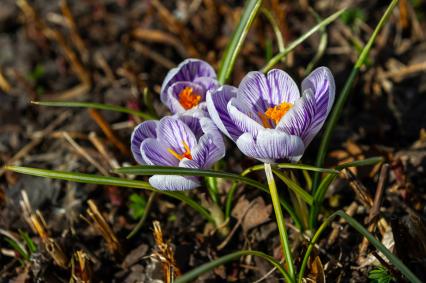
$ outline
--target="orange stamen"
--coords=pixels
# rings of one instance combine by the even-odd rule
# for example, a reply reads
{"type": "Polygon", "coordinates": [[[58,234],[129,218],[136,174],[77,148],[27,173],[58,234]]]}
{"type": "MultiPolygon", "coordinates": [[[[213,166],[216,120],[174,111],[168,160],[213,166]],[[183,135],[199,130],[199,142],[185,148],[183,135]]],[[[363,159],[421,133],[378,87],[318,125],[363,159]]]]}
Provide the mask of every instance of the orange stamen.
{"type": "Polygon", "coordinates": [[[272,124],[271,126],[271,121],[272,121],[277,125],[283,116],[293,107],[293,103],[284,102],[276,106],[268,108],[265,112],[266,113],[261,113],[259,112],[258,114],[262,121],[263,126],[266,128],[273,128],[272,124]]]}
{"type": "Polygon", "coordinates": [[[167,149],[169,153],[170,153],[179,160],[182,160],[183,158],[187,158],[191,160],[192,160],[191,150],[190,149],[187,143],[183,141],[183,145],[185,149],[185,152],[182,154],[178,154],[177,152],[170,148],[167,149]]]}
{"type": "Polygon", "coordinates": [[[262,123],[265,128],[272,128],[272,127],[269,121],[267,116],[264,113],[258,112],[258,115],[261,119],[262,123]]]}
{"type": "Polygon", "coordinates": [[[178,96],[180,104],[187,110],[192,108],[196,106],[200,103],[201,99],[201,96],[194,93],[192,88],[190,87],[185,87],[179,94],[178,96]]]}
{"type": "Polygon", "coordinates": [[[281,119],[293,106],[293,104],[292,103],[284,102],[279,105],[272,107],[268,108],[266,112],[265,111],[265,116],[271,120],[277,125],[281,119]]]}

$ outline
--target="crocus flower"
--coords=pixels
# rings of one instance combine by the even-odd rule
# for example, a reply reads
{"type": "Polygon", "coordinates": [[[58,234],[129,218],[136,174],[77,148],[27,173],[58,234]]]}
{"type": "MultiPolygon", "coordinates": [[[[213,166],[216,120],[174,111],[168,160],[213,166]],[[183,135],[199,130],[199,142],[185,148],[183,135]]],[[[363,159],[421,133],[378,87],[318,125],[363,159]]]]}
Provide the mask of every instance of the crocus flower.
{"type": "Polygon", "coordinates": [[[206,92],[217,87],[218,83],[216,79],[216,74],[214,70],[207,62],[197,59],[186,59],[175,68],[171,69],[163,82],[160,97],[162,102],[169,108],[172,113],[183,113],[189,111],[204,110],[206,92]]]}
{"type": "MultiPolygon", "coordinates": [[[[209,168],[217,161],[225,155],[225,148],[221,133],[210,119],[203,117],[199,118],[191,116],[167,116],[158,121],[154,120],[146,121],[138,125],[134,130],[131,136],[131,149],[135,159],[138,163],[147,165],[170,166],[176,166],[190,168],[198,168],[205,169],[209,168]]],[[[195,188],[201,185],[198,177],[188,176],[162,175],[155,175],[149,178],[149,183],[154,187],[161,190],[186,190],[195,188]]]]}
{"type": "Polygon", "coordinates": [[[211,118],[222,132],[235,142],[240,150],[246,155],[267,163],[274,163],[280,161],[297,162],[302,156],[306,148],[323,125],[334,101],[335,91],[335,85],[333,77],[329,69],[325,67],[320,67],[313,71],[302,83],[302,96],[300,96],[297,85],[286,72],[276,69],[272,70],[266,75],[260,72],[250,72],[241,82],[238,89],[230,86],[224,86],[208,93],[206,98],[208,111],[211,118]]]}

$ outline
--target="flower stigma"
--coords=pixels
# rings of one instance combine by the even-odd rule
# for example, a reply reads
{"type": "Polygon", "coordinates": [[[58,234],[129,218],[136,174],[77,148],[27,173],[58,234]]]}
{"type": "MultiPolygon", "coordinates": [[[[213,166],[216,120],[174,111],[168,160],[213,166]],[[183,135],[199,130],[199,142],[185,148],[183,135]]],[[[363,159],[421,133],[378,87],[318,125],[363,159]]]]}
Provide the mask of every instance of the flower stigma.
{"type": "Polygon", "coordinates": [[[263,126],[266,128],[273,128],[271,121],[273,121],[275,125],[277,125],[283,116],[293,107],[293,103],[284,102],[280,104],[273,107],[269,107],[264,113],[259,112],[258,114],[262,121],[263,126]]]}
{"type": "Polygon", "coordinates": [[[201,96],[193,92],[193,88],[189,87],[185,87],[179,94],[178,96],[180,104],[187,110],[192,108],[196,106],[200,103],[201,99],[201,96]]]}
{"type": "Polygon", "coordinates": [[[179,160],[182,160],[183,158],[187,158],[191,160],[192,160],[191,150],[190,149],[188,145],[184,140],[182,143],[185,149],[185,152],[182,154],[178,154],[177,152],[170,148],[167,148],[168,152],[170,153],[179,160]]]}

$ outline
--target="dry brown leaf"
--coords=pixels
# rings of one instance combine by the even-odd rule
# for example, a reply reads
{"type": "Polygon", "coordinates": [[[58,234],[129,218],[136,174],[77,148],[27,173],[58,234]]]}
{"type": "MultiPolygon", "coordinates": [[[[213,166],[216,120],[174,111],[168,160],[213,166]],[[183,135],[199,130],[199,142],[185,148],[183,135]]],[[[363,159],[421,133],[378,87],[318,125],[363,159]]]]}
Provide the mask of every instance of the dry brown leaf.
{"type": "Polygon", "coordinates": [[[324,270],[323,265],[321,261],[319,256],[316,256],[314,260],[311,264],[310,269],[310,273],[308,276],[312,282],[320,283],[324,283],[326,282],[324,270]]]}
{"type": "Polygon", "coordinates": [[[250,203],[250,202],[242,196],[237,203],[232,212],[232,216],[238,219],[242,218],[242,226],[243,230],[247,232],[247,231],[264,223],[270,220],[270,216],[272,212],[272,205],[265,205],[264,200],[260,197],[257,198],[250,203]]]}

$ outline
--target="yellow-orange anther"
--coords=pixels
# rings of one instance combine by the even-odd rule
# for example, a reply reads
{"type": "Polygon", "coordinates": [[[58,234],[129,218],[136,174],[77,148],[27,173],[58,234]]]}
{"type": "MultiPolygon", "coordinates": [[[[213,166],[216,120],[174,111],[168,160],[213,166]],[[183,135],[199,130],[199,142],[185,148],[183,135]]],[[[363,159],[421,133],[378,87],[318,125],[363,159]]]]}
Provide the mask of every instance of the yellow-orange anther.
{"type": "Polygon", "coordinates": [[[265,117],[273,121],[274,121],[275,125],[277,125],[281,119],[293,106],[293,104],[292,103],[284,102],[279,105],[272,107],[268,108],[266,112],[264,113],[265,117]]]}
{"type": "Polygon", "coordinates": [[[183,141],[184,142],[182,142],[185,149],[185,152],[182,154],[178,154],[177,152],[170,148],[167,149],[169,153],[170,153],[179,160],[182,160],[183,158],[187,158],[191,160],[192,160],[191,150],[190,149],[187,143],[183,141]]]}
{"type": "Polygon", "coordinates": [[[274,128],[274,125],[270,122],[273,121],[275,125],[276,126],[284,115],[293,107],[293,103],[284,102],[279,105],[272,107],[268,108],[265,112],[265,113],[258,112],[258,115],[260,118],[264,127],[267,128],[274,128]]]}
{"type": "Polygon", "coordinates": [[[184,108],[187,110],[192,108],[196,106],[200,103],[201,99],[201,96],[194,93],[192,88],[190,87],[185,87],[179,94],[179,98],[178,96],[179,101],[183,108],[184,108]]]}

